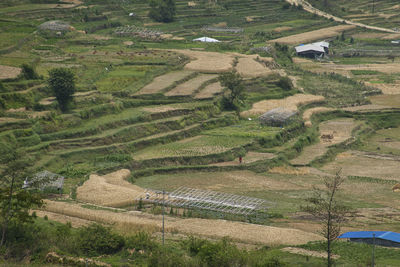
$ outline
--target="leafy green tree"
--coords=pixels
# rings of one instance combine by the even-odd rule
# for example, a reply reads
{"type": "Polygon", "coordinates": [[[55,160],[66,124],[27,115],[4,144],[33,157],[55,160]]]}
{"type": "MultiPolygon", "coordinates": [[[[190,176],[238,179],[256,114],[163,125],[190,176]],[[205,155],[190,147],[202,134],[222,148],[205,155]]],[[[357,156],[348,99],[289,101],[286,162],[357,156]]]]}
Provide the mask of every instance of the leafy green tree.
{"type": "Polygon", "coordinates": [[[117,234],[112,232],[110,228],[107,228],[99,224],[93,224],[86,227],[80,228],[77,241],[77,245],[81,252],[89,256],[94,256],[104,254],[111,254],[119,251],[124,245],[124,238],[117,234]]]}
{"type": "Polygon", "coordinates": [[[149,17],[159,22],[171,22],[173,21],[176,14],[176,9],[175,0],[150,0],[149,3],[150,6],[149,17]]]}
{"type": "Polygon", "coordinates": [[[226,88],[227,95],[226,93],[222,99],[222,103],[225,109],[230,109],[235,110],[239,112],[242,105],[243,105],[246,98],[245,90],[241,76],[233,71],[231,72],[224,73],[219,76],[219,80],[222,86],[226,88]]]}
{"type": "Polygon", "coordinates": [[[70,69],[62,68],[56,68],[49,71],[49,78],[48,83],[54,94],[59,105],[61,110],[64,112],[68,110],[68,106],[72,98],[75,91],[75,78],[73,73],[70,69]]]}
{"type": "Polygon", "coordinates": [[[39,79],[39,75],[38,75],[33,67],[27,64],[23,64],[21,67],[22,69],[21,76],[25,79],[30,80],[39,79]]]}
{"type": "Polygon", "coordinates": [[[29,212],[32,207],[41,207],[43,204],[42,199],[40,194],[36,192],[28,190],[22,188],[24,181],[29,175],[28,167],[31,164],[25,153],[18,151],[13,151],[10,156],[10,160],[0,174],[0,211],[1,233],[1,238],[0,247],[5,245],[7,238],[7,234],[10,224],[18,225],[23,223],[32,222],[32,217],[29,212]]]}

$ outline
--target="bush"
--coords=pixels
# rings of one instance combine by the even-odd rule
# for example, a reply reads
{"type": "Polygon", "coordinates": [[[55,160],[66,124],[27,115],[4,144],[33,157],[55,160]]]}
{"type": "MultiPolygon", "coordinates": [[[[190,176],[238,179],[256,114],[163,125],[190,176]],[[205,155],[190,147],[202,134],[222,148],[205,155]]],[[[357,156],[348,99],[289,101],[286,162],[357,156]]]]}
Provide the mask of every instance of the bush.
{"type": "Polygon", "coordinates": [[[88,256],[97,256],[103,254],[110,254],[115,253],[121,250],[124,245],[124,241],[123,237],[119,235],[112,232],[111,229],[98,224],[93,224],[89,226],[81,228],[78,233],[77,238],[77,246],[80,251],[84,254],[88,256]]]}
{"type": "Polygon", "coordinates": [[[20,67],[22,68],[21,77],[22,77],[27,80],[30,80],[39,79],[39,75],[38,75],[33,67],[27,64],[24,64],[20,67]]]}
{"type": "Polygon", "coordinates": [[[286,77],[280,77],[276,84],[278,86],[284,90],[289,91],[293,89],[293,85],[292,82],[289,77],[285,76],[286,77]]]}

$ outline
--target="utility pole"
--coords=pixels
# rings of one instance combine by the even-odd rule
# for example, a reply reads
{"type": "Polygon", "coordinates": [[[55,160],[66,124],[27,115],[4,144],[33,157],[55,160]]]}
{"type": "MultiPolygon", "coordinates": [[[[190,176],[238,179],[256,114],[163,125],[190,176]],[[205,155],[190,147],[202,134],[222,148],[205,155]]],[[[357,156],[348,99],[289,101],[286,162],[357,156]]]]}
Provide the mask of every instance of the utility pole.
{"type": "Polygon", "coordinates": [[[165,223],[164,219],[165,209],[165,190],[163,190],[163,194],[162,209],[162,243],[164,247],[165,239],[165,235],[164,237],[165,229],[165,223]]]}
{"type": "Polygon", "coordinates": [[[373,233],[373,240],[372,255],[372,260],[371,267],[374,267],[375,265],[374,261],[375,255],[374,256],[375,252],[375,233],[373,233]]]}

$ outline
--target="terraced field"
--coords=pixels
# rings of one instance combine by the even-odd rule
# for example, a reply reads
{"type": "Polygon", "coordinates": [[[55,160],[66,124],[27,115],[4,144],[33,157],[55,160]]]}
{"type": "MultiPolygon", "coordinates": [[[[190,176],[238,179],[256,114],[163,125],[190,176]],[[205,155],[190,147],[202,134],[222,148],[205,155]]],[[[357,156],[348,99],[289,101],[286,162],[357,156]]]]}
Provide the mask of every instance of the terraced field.
{"type": "MultiPolygon", "coordinates": [[[[177,9],[176,19],[170,23],[156,23],[146,16],[149,10],[147,1],[68,1],[58,4],[34,4],[30,1],[18,0],[18,5],[7,0],[0,4],[0,170],[10,163],[10,154],[17,150],[23,151],[33,164],[33,171],[48,170],[65,176],[63,192],[59,199],[48,193],[47,206],[36,214],[63,222],[71,220],[73,226],[87,225],[91,222],[110,224],[116,229],[129,233],[144,230],[159,237],[161,226],[160,206],[138,201],[147,197],[146,192],[173,191],[180,187],[188,187],[257,198],[268,202],[267,211],[259,216],[238,216],[173,207],[168,208],[166,229],[170,239],[193,235],[219,239],[227,236],[235,242],[253,246],[294,246],[321,239],[316,221],[299,211],[314,189],[323,187],[325,177],[330,177],[340,169],[346,178],[338,197],[354,210],[353,219],[344,223],[345,230],[376,229],[399,231],[398,194],[391,189],[400,180],[397,176],[400,151],[399,128],[399,61],[397,57],[356,55],[344,56],[346,51],[376,47],[381,50],[387,46],[396,55],[398,48],[386,44],[396,33],[381,34],[319,17],[280,0],[267,0],[199,2],[176,1],[177,9]],[[47,83],[48,71],[56,67],[70,68],[75,75],[76,91],[66,112],[61,112],[53,93],[47,83]],[[332,55],[322,61],[293,57],[293,44],[331,38],[332,55]],[[219,83],[219,74],[234,70],[242,77],[243,98],[232,100],[236,96],[219,83]],[[281,124],[265,125],[260,123],[259,116],[275,108],[283,108],[297,112],[294,119],[281,124]],[[41,23],[52,19],[67,21],[73,26],[65,33],[35,31],[41,23]],[[115,29],[129,25],[144,32],[162,32],[163,38],[117,34],[115,29]],[[216,44],[206,44],[191,41],[200,36],[215,37],[223,42],[216,44]],[[21,64],[29,64],[38,75],[31,77],[26,72],[19,76],[21,64]]],[[[346,1],[336,15],[383,27],[395,24],[398,17],[394,3],[388,0],[378,8],[382,15],[369,14],[370,3],[358,0],[359,8],[346,1]]],[[[320,8],[320,3],[308,1],[320,8]]]]}

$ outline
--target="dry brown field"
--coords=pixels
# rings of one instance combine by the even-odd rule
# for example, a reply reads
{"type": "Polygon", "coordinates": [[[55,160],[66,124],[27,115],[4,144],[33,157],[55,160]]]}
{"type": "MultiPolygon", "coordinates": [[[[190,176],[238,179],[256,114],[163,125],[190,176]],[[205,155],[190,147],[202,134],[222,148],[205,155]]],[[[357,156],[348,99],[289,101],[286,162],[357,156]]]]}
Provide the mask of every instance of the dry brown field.
{"type": "Polygon", "coordinates": [[[194,96],[195,99],[202,99],[211,98],[217,94],[222,93],[223,89],[223,88],[219,82],[214,82],[216,83],[209,84],[194,96]]]}
{"type": "Polygon", "coordinates": [[[133,204],[139,198],[144,196],[144,189],[130,183],[125,180],[130,176],[130,170],[123,169],[103,176],[101,176],[94,174],[90,175],[90,178],[81,186],[77,190],[77,199],[84,202],[112,207],[120,207],[133,204]]]}
{"type": "Polygon", "coordinates": [[[293,35],[276,39],[268,41],[269,42],[273,43],[292,44],[296,44],[307,43],[319,40],[321,40],[341,34],[341,32],[355,28],[355,26],[351,25],[338,25],[340,26],[335,26],[321,29],[303,33],[293,35]]]}
{"type": "Polygon", "coordinates": [[[355,151],[349,151],[340,154],[336,157],[335,161],[329,163],[322,168],[324,170],[330,172],[342,168],[343,175],[359,176],[370,177],[374,177],[384,179],[396,180],[400,181],[400,162],[394,158],[386,157],[377,154],[365,152],[355,151]]]}
{"type": "Polygon", "coordinates": [[[287,109],[296,111],[298,110],[298,106],[322,101],[325,99],[323,96],[319,96],[306,94],[296,94],[283,99],[264,100],[259,102],[254,103],[251,109],[247,111],[241,112],[241,116],[244,117],[255,116],[260,115],[270,110],[280,107],[287,109]]]}
{"type": "Polygon", "coordinates": [[[266,76],[272,73],[273,71],[262,64],[258,62],[253,58],[249,57],[241,57],[243,58],[239,58],[238,63],[235,68],[240,75],[247,78],[257,77],[266,76]]]}
{"type": "Polygon", "coordinates": [[[212,52],[208,52],[189,50],[175,50],[176,52],[181,53],[191,58],[191,62],[185,65],[185,69],[187,70],[203,72],[212,73],[226,72],[231,70],[234,58],[232,55],[222,53],[212,52]]]}
{"type": "MultiPolygon", "coordinates": [[[[273,246],[285,244],[290,245],[295,245],[304,244],[311,241],[322,240],[322,237],[316,234],[294,229],[274,227],[222,220],[200,219],[185,219],[166,216],[165,221],[165,228],[167,232],[176,232],[188,235],[193,235],[214,238],[219,238],[228,237],[234,241],[253,244],[263,244],[273,246]]],[[[153,232],[157,232],[161,230],[162,216],[143,213],[138,211],[124,212],[116,212],[105,210],[96,210],[84,208],[77,204],[62,202],[47,201],[45,210],[55,213],[100,223],[113,224],[117,228],[131,232],[142,230],[153,232]]]]}
{"type": "Polygon", "coordinates": [[[305,147],[301,154],[296,158],[291,161],[292,164],[299,165],[306,165],[316,158],[323,155],[327,152],[329,146],[340,143],[351,138],[351,131],[355,128],[357,124],[354,120],[350,119],[336,119],[332,120],[323,122],[319,125],[320,135],[320,142],[316,144],[309,146],[305,147]],[[321,138],[324,136],[332,136],[332,138],[321,138]]]}
{"type": "Polygon", "coordinates": [[[324,107],[315,107],[313,108],[308,109],[303,112],[302,117],[305,122],[305,125],[309,127],[310,126],[312,125],[311,118],[314,114],[323,113],[333,111],[336,109],[324,107]]]}
{"type": "Polygon", "coordinates": [[[0,65],[0,80],[3,79],[11,79],[15,78],[21,73],[21,69],[16,67],[7,66],[3,65],[0,65]]]}
{"type": "Polygon", "coordinates": [[[156,77],[152,82],[141,89],[137,94],[141,95],[144,94],[152,94],[161,92],[164,89],[172,85],[176,82],[185,78],[194,73],[190,71],[177,71],[175,72],[167,73],[167,74],[156,77]]]}
{"type": "Polygon", "coordinates": [[[171,90],[165,93],[166,96],[188,96],[192,95],[195,91],[199,89],[201,85],[210,80],[213,79],[217,78],[217,75],[209,74],[200,74],[194,78],[187,81],[181,84],[180,84],[171,90]]]}

